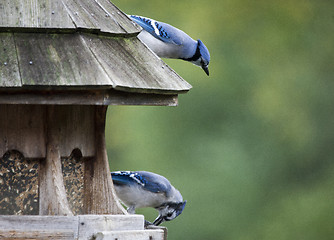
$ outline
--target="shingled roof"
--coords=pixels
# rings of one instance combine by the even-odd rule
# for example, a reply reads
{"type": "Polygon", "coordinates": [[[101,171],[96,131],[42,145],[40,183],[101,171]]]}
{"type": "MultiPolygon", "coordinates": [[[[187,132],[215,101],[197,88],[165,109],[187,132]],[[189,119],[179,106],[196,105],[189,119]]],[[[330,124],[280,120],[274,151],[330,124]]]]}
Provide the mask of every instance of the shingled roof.
{"type": "Polygon", "coordinates": [[[3,0],[0,4],[0,89],[30,89],[39,90],[62,89],[112,89],[129,92],[142,93],[176,94],[188,91],[192,86],[185,81],[135,37],[142,30],[108,0],[32,0],[28,1],[14,0],[3,0]]]}

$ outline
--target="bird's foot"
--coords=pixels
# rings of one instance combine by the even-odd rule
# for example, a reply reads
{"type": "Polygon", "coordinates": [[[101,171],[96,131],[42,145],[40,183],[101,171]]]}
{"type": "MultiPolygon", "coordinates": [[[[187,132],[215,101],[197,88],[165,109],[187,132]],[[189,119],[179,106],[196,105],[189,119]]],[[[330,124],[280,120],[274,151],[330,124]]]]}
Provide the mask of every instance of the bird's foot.
{"type": "Polygon", "coordinates": [[[145,228],[149,226],[152,226],[154,224],[148,221],[146,219],[144,223],[145,228]]]}
{"type": "Polygon", "coordinates": [[[130,206],[127,210],[128,213],[131,214],[135,214],[135,206],[130,206]]]}

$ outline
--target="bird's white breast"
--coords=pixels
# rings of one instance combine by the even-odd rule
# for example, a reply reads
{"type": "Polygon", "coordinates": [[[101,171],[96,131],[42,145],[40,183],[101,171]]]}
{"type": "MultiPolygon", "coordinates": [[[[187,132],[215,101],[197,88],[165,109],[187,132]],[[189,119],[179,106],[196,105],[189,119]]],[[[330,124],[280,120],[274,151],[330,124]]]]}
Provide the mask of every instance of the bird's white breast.
{"type": "Polygon", "coordinates": [[[124,204],[129,207],[131,206],[135,206],[136,208],[151,207],[155,207],[159,206],[164,202],[166,198],[164,193],[153,193],[149,191],[143,191],[141,187],[139,186],[124,186],[120,187],[116,185],[114,185],[116,192],[117,195],[124,204]]]}
{"type": "Polygon", "coordinates": [[[149,33],[143,29],[138,36],[139,39],[149,48],[157,55],[162,58],[181,58],[180,53],[181,53],[180,48],[182,48],[183,47],[172,43],[166,43],[156,38],[149,33]]]}

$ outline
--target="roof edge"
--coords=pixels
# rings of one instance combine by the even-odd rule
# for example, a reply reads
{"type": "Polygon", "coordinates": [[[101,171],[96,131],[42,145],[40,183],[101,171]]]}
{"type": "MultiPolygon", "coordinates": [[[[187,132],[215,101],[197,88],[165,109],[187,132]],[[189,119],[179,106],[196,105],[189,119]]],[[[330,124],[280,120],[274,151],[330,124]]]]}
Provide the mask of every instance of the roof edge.
{"type": "Polygon", "coordinates": [[[115,86],[112,88],[118,91],[130,93],[134,93],[149,94],[158,94],[167,95],[182,94],[186,93],[193,87],[191,86],[187,89],[176,90],[172,90],[164,89],[165,90],[150,88],[137,88],[122,86],[115,86]]]}
{"type": "Polygon", "coordinates": [[[150,93],[146,94],[142,93],[132,93],[119,91],[112,89],[100,89],[82,90],[78,89],[64,90],[59,89],[55,91],[47,90],[35,90],[33,91],[13,89],[4,91],[0,89],[0,104],[20,104],[25,105],[29,104],[48,105],[130,105],[153,106],[178,106],[178,94],[173,94],[167,95],[150,93]]]}
{"type": "Polygon", "coordinates": [[[122,37],[127,38],[136,37],[140,32],[141,31],[129,33],[114,33],[102,31],[99,29],[77,28],[49,28],[27,27],[6,27],[0,26],[0,33],[36,33],[57,34],[65,34],[82,33],[86,33],[104,36],[113,37],[122,37]]]}

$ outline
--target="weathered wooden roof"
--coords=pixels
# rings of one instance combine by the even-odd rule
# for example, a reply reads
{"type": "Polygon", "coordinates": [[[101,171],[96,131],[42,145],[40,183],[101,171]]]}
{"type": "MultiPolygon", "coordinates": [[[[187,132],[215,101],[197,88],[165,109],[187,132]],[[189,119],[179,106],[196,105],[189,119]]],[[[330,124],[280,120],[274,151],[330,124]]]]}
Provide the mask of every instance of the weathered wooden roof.
{"type": "Polygon", "coordinates": [[[141,93],[176,94],[188,91],[192,86],[185,81],[135,37],[142,30],[135,24],[130,19],[108,0],[32,0],[28,1],[16,0],[3,0],[0,4],[0,89],[58,89],[111,89],[141,93]]]}

